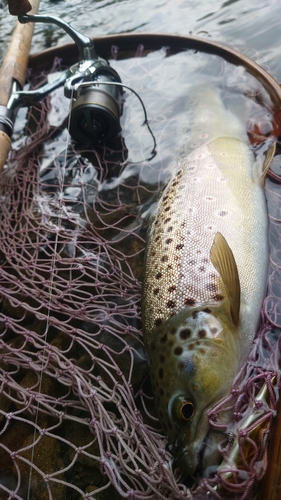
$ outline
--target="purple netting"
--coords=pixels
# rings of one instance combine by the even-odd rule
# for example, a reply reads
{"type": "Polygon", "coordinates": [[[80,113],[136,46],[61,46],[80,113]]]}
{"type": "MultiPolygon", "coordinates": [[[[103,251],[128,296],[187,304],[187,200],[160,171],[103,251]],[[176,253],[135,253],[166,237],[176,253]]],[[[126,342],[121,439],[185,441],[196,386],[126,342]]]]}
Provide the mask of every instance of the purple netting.
{"type": "Polygon", "coordinates": [[[24,135],[21,131],[24,116],[20,117],[11,158],[0,178],[1,238],[0,299],[0,379],[1,383],[0,406],[0,499],[40,499],[67,500],[120,498],[151,499],[180,499],[249,498],[252,488],[265,472],[267,437],[277,398],[281,301],[280,274],[280,190],[273,182],[267,181],[266,188],[269,201],[271,253],[268,296],[264,305],[261,327],[245,368],[234,382],[232,394],[210,413],[210,424],[222,433],[221,451],[224,461],[216,476],[193,486],[183,484],[179,472],[173,471],[172,460],[156,416],[141,333],[140,303],[146,228],[145,212],[166,180],[170,160],[177,147],[174,128],[186,89],[182,86],[179,96],[170,94],[175,79],[180,82],[182,66],[181,59],[173,61],[173,73],[169,81],[169,58],[165,60],[166,51],[161,51],[149,57],[121,62],[118,68],[123,81],[147,95],[145,101],[152,127],[157,137],[157,157],[149,162],[151,139],[146,129],[140,125],[131,131],[132,123],[142,123],[142,118],[129,95],[124,111],[123,138],[119,138],[106,148],[82,151],[70,143],[64,124],[68,110],[59,90],[43,103],[31,108],[24,135]],[[234,411],[232,424],[225,426],[222,415],[229,409],[234,411]],[[240,449],[236,467],[231,458],[237,442],[240,449]],[[165,87],[157,87],[160,76],[165,78],[165,87]],[[261,398],[258,391],[266,387],[261,398]]]}

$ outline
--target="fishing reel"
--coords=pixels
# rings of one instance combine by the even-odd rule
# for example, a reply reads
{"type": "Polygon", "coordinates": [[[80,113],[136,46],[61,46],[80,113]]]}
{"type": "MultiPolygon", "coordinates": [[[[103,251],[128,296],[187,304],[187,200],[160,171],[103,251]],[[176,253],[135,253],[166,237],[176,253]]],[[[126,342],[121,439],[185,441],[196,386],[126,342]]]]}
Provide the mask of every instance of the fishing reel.
{"type": "MultiPolygon", "coordinates": [[[[121,99],[122,87],[111,84],[117,82],[121,84],[120,78],[116,71],[109,66],[105,66],[104,61],[96,63],[90,67],[91,77],[83,76],[80,82],[74,84],[72,80],[65,83],[65,95],[71,98],[72,103],[69,128],[70,135],[79,143],[87,142],[98,143],[117,136],[121,129],[120,124],[120,117],[122,113],[122,103],[121,99]]],[[[78,78],[74,77],[74,81],[78,78]]]]}
{"type": "Polygon", "coordinates": [[[120,119],[122,112],[122,97],[123,91],[121,79],[118,74],[105,59],[100,58],[96,53],[93,41],[78,32],[66,22],[54,16],[38,15],[31,15],[25,14],[18,17],[19,23],[39,22],[56,24],[69,34],[76,44],[79,50],[79,61],[63,73],[60,77],[36,90],[27,92],[14,89],[8,107],[12,109],[24,104],[31,104],[37,100],[41,100],[52,91],[64,84],[64,95],[71,100],[71,107],[69,119],[69,133],[76,142],[88,145],[95,145],[117,136],[121,130],[120,119]]]}

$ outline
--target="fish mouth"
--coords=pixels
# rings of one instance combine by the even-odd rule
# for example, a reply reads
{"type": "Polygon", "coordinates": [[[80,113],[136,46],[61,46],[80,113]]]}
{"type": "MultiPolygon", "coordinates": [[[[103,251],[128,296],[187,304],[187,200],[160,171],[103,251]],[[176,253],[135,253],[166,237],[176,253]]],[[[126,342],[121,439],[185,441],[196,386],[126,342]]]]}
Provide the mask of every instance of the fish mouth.
{"type": "Polygon", "coordinates": [[[171,448],[171,452],[174,458],[174,462],[176,466],[180,471],[184,478],[190,477],[188,478],[196,479],[197,475],[197,470],[200,465],[200,455],[199,451],[193,445],[192,447],[188,446],[183,446],[180,442],[176,442],[171,448]]]}
{"type": "Polygon", "coordinates": [[[180,442],[174,444],[171,448],[171,452],[174,457],[175,464],[182,474],[184,478],[188,477],[197,480],[203,477],[209,477],[216,473],[218,467],[222,459],[222,457],[217,446],[218,442],[222,441],[224,432],[219,431],[214,433],[209,430],[204,438],[198,447],[194,444],[191,446],[182,446],[180,442]],[[215,434],[216,439],[211,445],[214,435],[215,434]]]}
{"type": "Polygon", "coordinates": [[[198,463],[195,472],[195,476],[200,478],[213,476],[216,473],[220,463],[222,460],[222,456],[219,450],[218,446],[225,437],[225,432],[218,430],[209,430],[206,435],[205,439],[202,443],[198,453],[198,463]]]}

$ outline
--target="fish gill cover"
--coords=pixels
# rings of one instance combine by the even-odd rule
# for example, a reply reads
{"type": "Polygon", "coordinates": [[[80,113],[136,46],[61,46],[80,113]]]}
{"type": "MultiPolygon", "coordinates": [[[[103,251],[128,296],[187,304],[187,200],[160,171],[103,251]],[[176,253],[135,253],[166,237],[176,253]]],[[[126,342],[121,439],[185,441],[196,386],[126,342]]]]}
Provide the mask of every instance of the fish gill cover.
{"type": "MultiPolygon", "coordinates": [[[[184,484],[179,472],[175,470],[155,411],[141,331],[140,303],[147,220],[143,215],[150,207],[168,176],[169,166],[177,146],[178,120],[184,120],[186,88],[182,68],[187,56],[184,52],[167,58],[168,51],[162,50],[143,57],[116,61],[120,77],[142,94],[157,142],[157,156],[149,162],[151,138],[142,123],[142,117],[132,96],[126,95],[122,135],[109,146],[82,150],[69,141],[65,121],[68,112],[60,91],[29,110],[27,120],[21,111],[16,127],[13,153],[0,178],[1,223],[0,228],[0,304],[0,498],[69,500],[118,498],[161,499],[250,498],[253,487],[266,471],[266,449],[269,427],[277,400],[281,293],[280,282],[280,190],[269,180],[266,185],[270,217],[270,263],[268,296],[264,304],[261,327],[248,359],[246,367],[235,379],[231,395],[209,414],[210,425],[222,433],[221,452],[224,464],[213,477],[203,479],[196,484],[184,484]],[[227,427],[223,422],[223,413],[229,409],[233,412],[233,420],[227,427]],[[230,459],[232,449],[238,443],[240,453],[234,464],[230,459]],[[258,397],[264,386],[266,395],[258,397]]],[[[211,72],[237,91],[247,84],[256,91],[256,83],[239,69],[236,84],[232,81],[233,67],[214,57],[203,58],[199,53],[189,55],[189,79],[196,81],[199,69],[211,72]]],[[[36,85],[45,75],[31,75],[32,86],[36,85]]],[[[255,112],[262,108],[252,102],[255,112]]],[[[53,70],[60,70],[57,60],[53,70]]],[[[144,54],[140,46],[138,56],[144,54]]]]}

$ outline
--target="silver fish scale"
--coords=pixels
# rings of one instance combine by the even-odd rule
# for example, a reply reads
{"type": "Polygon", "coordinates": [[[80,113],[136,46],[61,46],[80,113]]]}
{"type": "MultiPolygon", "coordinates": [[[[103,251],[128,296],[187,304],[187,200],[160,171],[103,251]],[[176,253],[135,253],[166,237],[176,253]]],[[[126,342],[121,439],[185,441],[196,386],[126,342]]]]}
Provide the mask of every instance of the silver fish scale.
{"type": "MultiPolygon", "coordinates": [[[[147,342],[150,342],[149,335],[156,327],[184,308],[202,305],[219,305],[225,294],[223,284],[218,273],[210,262],[210,251],[215,235],[219,231],[224,235],[235,256],[240,279],[242,297],[246,305],[251,301],[256,283],[257,274],[253,266],[257,264],[252,252],[259,254],[263,251],[266,255],[266,247],[261,248],[249,239],[258,228],[255,215],[265,208],[261,193],[263,189],[253,180],[252,171],[254,160],[248,145],[237,139],[222,137],[196,149],[184,160],[180,161],[178,174],[172,179],[163,193],[151,231],[147,250],[146,271],[144,283],[144,330],[148,333],[147,342]],[[249,235],[245,232],[249,227],[249,235]]],[[[264,214],[261,219],[262,231],[266,230],[266,221],[264,214]]]]}

